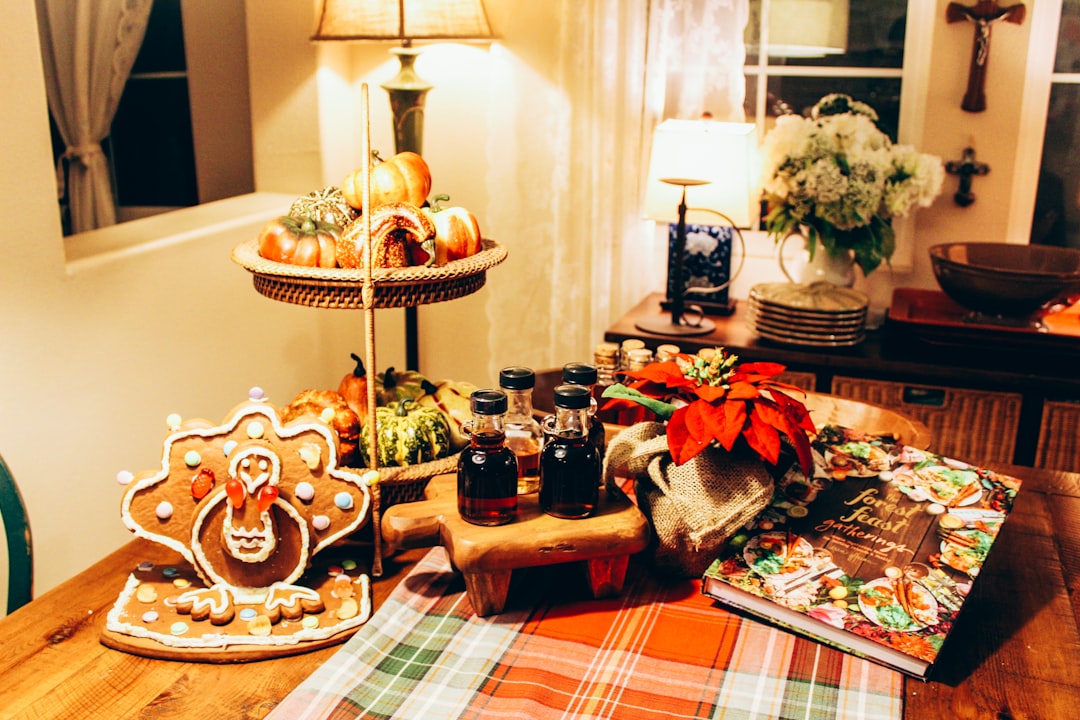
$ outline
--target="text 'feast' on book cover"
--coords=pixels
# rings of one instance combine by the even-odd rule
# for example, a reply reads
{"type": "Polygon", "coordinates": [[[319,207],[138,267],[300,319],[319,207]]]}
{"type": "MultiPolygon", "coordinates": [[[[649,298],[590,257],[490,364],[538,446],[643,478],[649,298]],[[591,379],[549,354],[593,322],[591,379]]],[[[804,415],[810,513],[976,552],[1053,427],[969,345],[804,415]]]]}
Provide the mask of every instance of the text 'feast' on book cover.
{"type": "Polygon", "coordinates": [[[845,428],[825,427],[813,442],[815,469],[809,480],[796,465],[778,482],[773,502],[744,532],[737,533],[704,575],[704,593],[788,628],[923,678],[942,646],[1012,506],[1021,480],[845,428]]]}

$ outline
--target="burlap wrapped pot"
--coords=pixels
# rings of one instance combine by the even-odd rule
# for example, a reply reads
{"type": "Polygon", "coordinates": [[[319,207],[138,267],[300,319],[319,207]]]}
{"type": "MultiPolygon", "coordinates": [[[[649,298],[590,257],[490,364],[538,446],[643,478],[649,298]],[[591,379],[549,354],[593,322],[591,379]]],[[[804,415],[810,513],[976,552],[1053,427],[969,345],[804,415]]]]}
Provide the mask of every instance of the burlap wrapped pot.
{"type": "Polygon", "coordinates": [[[718,554],[729,537],[766,507],[773,494],[773,478],[764,462],[747,449],[728,452],[714,445],[682,465],[676,465],[669,454],[664,423],[645,422],[633,425],[618,433],[608,444],[604,462],[604,478],[607,485],[614,483],[616,471],[623,469],[634,479],[637,502],[654,530],[654,561],[659,570],[683,577],[699,577],[718,554]]]}

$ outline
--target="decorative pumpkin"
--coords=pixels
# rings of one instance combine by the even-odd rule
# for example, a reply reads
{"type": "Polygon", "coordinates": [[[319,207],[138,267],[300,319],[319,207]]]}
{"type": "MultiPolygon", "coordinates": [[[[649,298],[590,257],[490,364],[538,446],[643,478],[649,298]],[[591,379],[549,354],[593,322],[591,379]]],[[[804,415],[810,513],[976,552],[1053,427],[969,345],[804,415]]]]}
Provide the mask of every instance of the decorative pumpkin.
{"type": "MultiPolygon", "coordinates": [[[[446,417],[436,409],[422,406],[410,399],[376,408],[378,458],[380,467],[414,465],[442,458],[450,454],[450,428],[446,417]]],[[[360,437],[360,456],[366,467],[370,467],[369,431],[365,428],[360,437]]]]}
{"type": "Polygon", "coordinates": [[[383,373],[376,376],[376,405],[384,406],[397,401],[418,399],[425,392],[423,383],[429,382],[421,373],[412,370],[396,371],[392,366],[383,373]]]}
{"type": "Polygon", "coordinates": [[[472,420],[470,397],[478,388],[471,383],[459,381],[446,380],[436,383],[424,382],[425,393],[416,401],[421,405],[438,409],[448,418],[451,434],[451,450],[456,451],[461,450],[469,444],[470,440],[464,429],[464,424],[472,420]]]}
{"type": "Polygon", "coordinates": [[[339,466],[362,467],[359,463],[358,444],[361,428],[361,419],[349,406],[344,397],[334,391],[308,389],[298,394],[288,406],[282,408],[280,415],[282,422],[289,422],[305,415],[310,415],[323,419],[334,429],[338,437],[339,466]],[[333,413],[328,420],[324,414],[328,409],[333,413]]]}
{"type": "Polygon", "coordinates": [[[368,381],[365,367],[361,358],[353,352],[350,357],[356,362],[353,370],[342,377],[337,392],[343,397],[350,408],[355,412],[362,422],[366,422],[368,413],[368,381]]]}
{"type": "MultiPolygon", "coordinates": [[[[377,208],[384,203],[398,201],[407,202],[418,207],[425,203],[431,187],[431,173],[426,161],[417,153],[407,151],[399,153],[384,161],[376,156],[376,163],[371,167],[370,182],[370,196],[372,207],[377,208]]],[[[349,205],[358,210],[363,210],[362,186],[364,169],[360,168],[354,171],[345,178],[341,190],[349,205]]]]}
{"type": "Polygon", "coordinates": [[[334,186],[329,186],[320,190],[314,191],[305,196],[298,198],[291,204],[288,215],[302,221],[306,218],[310,218],[316,221],[335,225],[341,228],[345,228],[356,218],[358,213],[349,205],[340,189],[334,186]]]}
{"type": "Polygon", "coordinates": [[[431,207],[422,209],[423,213],[428,216],[435,228],[435,264],[441,266],[451,261],[466,258],[479,252],[482,246],[481,233],[478,222],[474,214],[462,207],[440,207],[439,200],[448,201],[449,197],[444,194],[435,197],[431,207]]]}
{"type": "Polygon", "coordinates": [[[289,216],[282,216],[265,225],[258,238],[259,254],[263,257],[278,262],[313,267],[332,268],[337,266],[336,245],[342,229],[335,225],[315,221],[308,217],[300,219],[289,216]]]}

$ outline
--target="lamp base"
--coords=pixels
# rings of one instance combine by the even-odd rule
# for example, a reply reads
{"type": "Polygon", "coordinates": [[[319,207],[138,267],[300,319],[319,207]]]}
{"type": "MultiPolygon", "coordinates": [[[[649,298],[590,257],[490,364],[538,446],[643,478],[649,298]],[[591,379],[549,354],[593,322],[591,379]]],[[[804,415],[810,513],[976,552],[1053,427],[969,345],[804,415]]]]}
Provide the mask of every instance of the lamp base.
{"type": "Polygon", "coordinates": [[[687,324],[685,319],[676,325],[671,314],[661,314],[639,320],[634,324],[638,329],[652,334],[689,337],[709,334],[715,330],[715,323],[702,317],[699,324],[693,325],[687,324]]]}
{"type": "MultiPolygon", "coordinates": [[[[692,302],[694,306],[699,307],[705,315],[716,316],[731,316],[735,311],[737,302],[733,299],[723,303],[694,299],[692,302]]],[[[670,310],[672,304],[668,299],[661,302],[661,310],[670,310]]]]}

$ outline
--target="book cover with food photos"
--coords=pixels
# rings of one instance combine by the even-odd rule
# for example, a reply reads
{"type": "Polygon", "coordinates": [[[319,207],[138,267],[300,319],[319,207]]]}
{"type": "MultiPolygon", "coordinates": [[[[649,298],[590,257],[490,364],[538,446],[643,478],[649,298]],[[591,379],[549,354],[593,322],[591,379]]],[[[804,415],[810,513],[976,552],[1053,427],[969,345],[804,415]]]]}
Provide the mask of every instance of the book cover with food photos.
{"type": "Polygon", "coordinates": [[[920,678],[927,677],[1011,509],[1021,480],[851,429],[827,425],[813,440],[814,476],[808,479],[795,463],[777,483],[772,502],[756,519],[730,539],[725,549],[704,574],[702,591],[715,599],[777,625],[920,678]]]}

